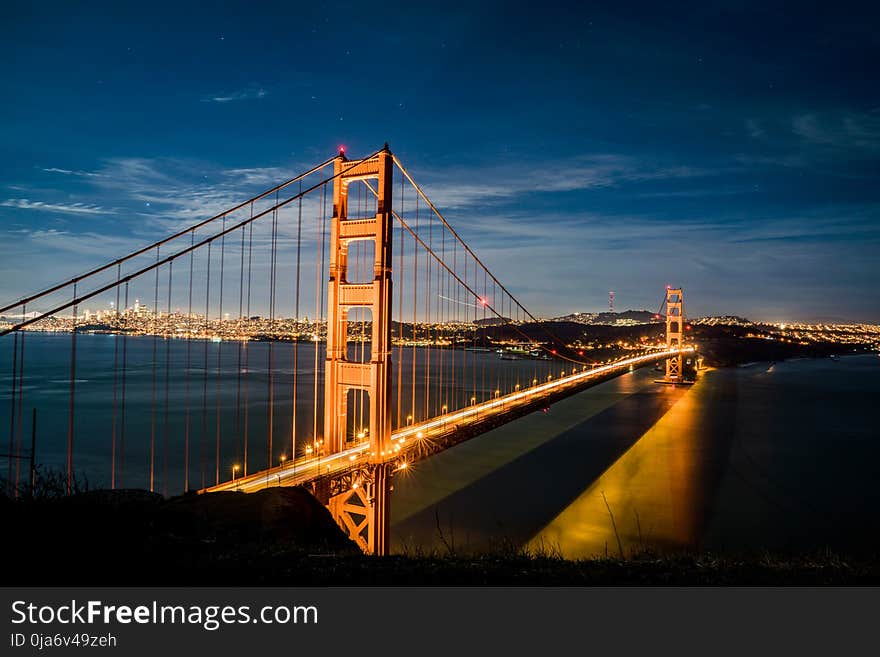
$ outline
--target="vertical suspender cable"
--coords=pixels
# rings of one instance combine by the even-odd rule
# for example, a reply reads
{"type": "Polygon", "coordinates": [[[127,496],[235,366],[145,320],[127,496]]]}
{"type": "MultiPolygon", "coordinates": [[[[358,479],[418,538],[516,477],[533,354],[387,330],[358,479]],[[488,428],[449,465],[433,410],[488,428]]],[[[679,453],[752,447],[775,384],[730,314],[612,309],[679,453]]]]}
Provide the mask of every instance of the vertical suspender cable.
{"type": "MultiPolygon", "coordinates": [[[[413,254],[413,318],[411,330],[412,336],[412,358],[411,403],[411,413],[413,417],[413,423],[417,423],[416,408],[416,383],[417,361],[417,309],[418,301],[417,297],[418,283],[418,246],[414,241],[413,254]]],[[[419,222],[419,200],[416,196],[415,219],[415,229],[418,234],[419,222]]]]}
{"type": "MultiPolygon", "coordinates": [[[[248,473],[249,422],[249,387],[251,371],[249,366],[250,356],[250,351],[249,344],[247,341],[244,346],[245,350],[245,361],[244,414],[244,454],[242,467],[244,477],[248,473]]],[[[251,315],[252,268],[253,242],[253,223],[249,223],[248,250],[247,298],[246,303],[246,315],[249,323],[251,315]]],[[[250,211],[253,217],[253,202],[250,211]]]]}
{"type": "Polygon", "coordinates": [[[246,227],[242,227],[240,249],[239,303],[237,341],[236,392],[236,411],[234,429],[236,444],[235,455],[238,460],[242,455],[241,433],[242,429],[241,422],[241,395],[242,387],[241,383],[243,330],[243,302],[244,280],[244,263],[246,227]]]}
{"type": "Polygon", "coordinates": [[[168,496],[168,461],[170,426],[170,397],[169,393],[170,379],[170,357],[172,336],[169,329],[172,325],[172,294],[173,260],[169,263],[168,274],[167,305],[166,309],[165,328],[165,382],[164,417],[162,457],[162,496],[168,496]]]}
{"type": "MultiPolygon", "coordinates": [[[[348,421],[350,420],[356,435],[362,425],[362,414],[363,388],[357,388],[353,397],[354,406],[354,412],[350,417],[346,414],[346,426],[344,428],[343,446],[348,439],[348,421]]],[[[346,263],[346,279],[362,281],[362,260],[363,242],[359,240],[354,244],[354,258],[346,263]]],[[[362,202],[362,185],[356,185],[357,195],[355,214],[356,219],[361,218],[363,209],[362,202]]],[[[363,308],[359,307],[355,311],[353,323],[360,334],[362,326],[363,308]]],[[[347,360],[348,358],[349,323],[347,315],[345,319],[346,333],[346,340],[343,346],[344,356],[347,360]]],[[[360,359],[360,350],[363,343],[359,342],[354,345],[353,354],[354,358],[360,359]]],[[[346,398],[346,412],[348,402],[346,398]]],[[[348,251],[351,255],[351,246],[348,251]]]]}
{"type": "MultiPolygon", "coordinates": [[[[268,416],[267,437],[267,469],[272,468],[273,458],[274,408],[274,342],[276,337],[275,322],[275,290],[277,243],[277,218],[278,212],[277,208],[273,210],[270,249],[269,311],[270,315],[270,330],[268,350],[268,374],[267,378],[268,384],[267,407],[268,416]]],[[[275,202],[278,203],[277,192],[275,202]]]]}
{"type": "MultiPolygon", "coordinates": [[[[472,362],[472,400],[477,402],[477,342],[479,335],[478,313],[479,307],[479,303],[475,301],[474,306],[473,337],[473,349],[474,347],[472,362]]],[[[475,260],[474,265],[474,278],[473,289],[477,290],[477,264],[475,260]]]]}
{"type": "MultiPolygon", "coordinates": [[[[440,381],[438,401],[441,411],[444,405],[448,406],[447,382],[444,378],[444,364],[446,353],[444,346],[445,328],[445,317],[443,312],[446,308],[447,302],[441,298],[445,296],[444,277],[444,271],[441,267],[437,267],[437,315],[436,319],[439,329],[438,348],[440,381]]],[[[441,230],[441,260],[445,261],[445,231],[441,230]]]]}
{"type": "MultiPolygon", "coordinates": [[[[291,459],[295,460],[297,454],[296,447],[297,419],[297,396],[298,374],[298,347],[300,336],[300,301],[301,267],[302,217],[302,197],[298,200],[297,219],[296,264],[294,302],[294,326],[293,381],[291,435],[291,459]]],[[[302,194],[302,183],[300,180],[299,193],[302,194]]]]}
{"type": "MultiPolygon", "coordinates": [[[[430,379],[431,369],[432,341],[431,318],[431,281],[432,259],[429,253],[426,257],[425,316],[426,341],[425,376],[424,409],[424,419],[426,420],[431,417],[430,401],[431,391],[431,383],[430,379]]],[[[433,252],[433,243],[432,216],[429,211],[426,221],[428,225],[429,243],[429,247],[433,252]]]]}
{"type": "MultiPolygon", "coordinates": [[[[367,270],[372,268],[373,262],[366,262],[366,242],[360,242],[358,250],[358,260],[363,259],[362,270],[360,263],[358,271],[359,280],[364,281],[372,280],[373,277],[369,275],[367,270]]],[[[360,362],[365,362],[365,350],[366,308],[359,308],[360,322],[360,362]]],[[[359,402],[360,406],[359,415],[359,428],[357,433],[364,432],[364,419],[365,403],[367,396],[367,391],[362,388],[359,392],[359,402]]],[[[365,216],[366,210],[366,203],[364,198],[364,185],[358,185],[358,193],[359,205],[362,213],[358,216],[365,216]]]]}
{"type": "Polygon", "coordinates": [[[203,380],[202,413],[201,458],[201,487],[206,488],[207,448],[207,402],[208,368],[209,326],[210,285],[211,273],[211,248],[213,243],[211,241],[208,245],[207,255],[205,311],[203,334],[203,380]]]}
{"type": "Polygon", "coordinates": [[[319,260],[316,276],[314,332],[313,336],[314,356],[314,386],[312,442],[317,448],[318,436],[318,400],[319,346],[319,326],[323,309],[322,273],[324,269],[324,251],[325,245],[324,236],[326,217],[326,183],[321,186],[321,197],[320,208],[321,218],[319,260]]]}
{"type": "MultiPolygon", "coordinates": [[[[404,275],[403,271],[404,263],[404,231],[403,226],[399,227],[400,235],[399,251],[398,262],[399,262],[397,279],[398,295],[398,321],[397,332],[398,344],[397,367],[397,428],[401,428],[402,396],[402,375],[403,365],[402,361],[404,336],[403,333],[403,312],[402,308],[403,300],[403,287],[404,275]]],[[[400,196],[400,215],[403,216],[404,210],[404,187],[403,178],[401,175],[400,196]]]]}
{"type": "Polygon", "coordinates": [[[126,416],[126,396],[127,374],[128,329],[128,311],[129,289],[129,281],[126,279],[124,291],[122,354],[121,397],[120,416],[120,435],[118,461],[118,465],[119,475],[118,480],[119,486],[124,488],[125,460],[126,416]]]}
{"type": "MultiPolygon", "coordinates": [[[[397,279],[397,428],[400,429],[401,397],[401,390],[403,375],[403,225],[400,228],[400,252],[397,257],[398,266],[397,279]]],[[[400,178],[400,216],[402,217],[404,212],[403,195],[403,175],[400,178]]]]}
{"type": "MultiPolygon", "coordinates": [[[[486,272],[484,268],[484,274],[483,291],[480,304],[483,310],[482,325],[482,345],[484,349],[488,349],[488,328],[486,322],[487,317],[488,291],[486,272]]],[[[481,372],[483,397],[485,400],[486,388],[486,358],[485,353],[481,359],[481,372]]]]}
{"type": "MultiPolygon", "coordinates": [[[[189,472],[191,415],[190,400],[191,355],[193,320],[193,285],[194,263],[194,251],[190,251],[189,268],[188,309],[186,324],[186,361],[185,384],[185,429],[184,462],[184,492],[189,491],[189,472]]],[[[194,243],[194,231],[191,231],[191,247],[194,243]]]]}
{"type": "MultiPolygon", "coordinates": [[[[158,297],[159,267],[155,268],[154,287],[154,297],[152,325],[152,379],[151,402],[150,425],[150,454],[149,477],[149,490],[153,493],[155,482],[155,453],[156,421],[155,414],[156,408],[157,374],[156,370],[158,345],[158,297]]],[[[160,253],[160,247],[156,246],[156,260],[159,261],[160,253]]]]}
{"type": "Polygon", "coordinates": [[[223,297],[224,289],[226,225],[226,219],[224,215],[222,223],[222,230],[224,234],[221,239],[221,258],[219,292],[218,315],[219,327],[218,331],[220,340],[217,344],[216,388],[215,433],[215,485],[219,484],[220,470],[221,420],[221,405],[222,355],[222,349],[224,337],[223,297]]]}
{"type": "MultiPolygon", "coordinates": [[[[500,362],[496,368],[496,384],[495,389],[500,391],[501,387],[502,364],[500,362]]],[[[492,300],[493,308],[497,302],[496,297],[496,293],[495,284],[493,280],[493,288],[491,300],[492,300]]],[[[502,317],[503,319],[503,301],[500,307],[502,317]]],[[[502,326],[500,323],[498,326],[502,326]]]]}
{"type": "MultiPolygon", "coordinates": [[[[450,406],[450,410],[458,407],[458,394],[456,388],[456,376],[457,364],[458,344],[457,339],[459,326],[458,322],[459,314],[459,308],[457,302],[457,291],[459,286],[455,283],[456,297],[456,302],[452,302],[452,294],[450,286],[453,285],[452,276],[448,276],[447,296],[450,300],[453,312],[451,313],[454,317],[453,321],[451,353],[451,386],[452,402],[450,406]]],[[[453,240],[453,271],[457,273],[457,244],[453,240]]]]}
{"type": "Polygon", "coordinates": [[[119,312],[120,290],[119,282],[121,275],[121,265],[117,265],[117,276],[116,295],[114,319],[114,350],[113,383],[112,420],[111,429],[111,489],[115,489],[116,481],[116,452],[117,430],[117,391],[119,344],[120,340],[119,323],[119,312]]]}
{"type": "MultiPolygon", "coordinates": [[[[325,269],[325,254],[327,250],[326,238],[327,220],[327,188],[326,184],[322,187],[321,214],[321,240],[319,277],[323,278],[325,269]]],[[[322,284],[319,287],[319,318],[321,322],[325,327],[325,336],[327,331],[324,310],[325,310],[324,301],[324,294],[326,286],[322,284]]],[[[326,371],[325,373],[325,381],[326,379],[326,371]]]]}
{"type": "MultiPolygon", "coordinates": [[[[18,366],[19,370],[18,379],[18,406],[16,424],[16,430],[17,436],[16,440],[17,446],[17,453],[20,455],[21,442],[22,438],[22,413],[24,394],[24,387],[23,383],[25,360],[25,332],[21,331],[19,343],[19,351],[18,366]]],[[[21,459],[19,457],[16,462],[15,486],[17,495],[21,459]]],[[[26,304],[22,304],[22,316],[26,315],[26,304]]]]}
{"type": "Polygon", "coordinates": [[[13,346],[13,353],[11,383],[10,429],[9,438],[7,477],[7,494],[11,496],[14,492],[12,487],[13,465],[13,460],[12,456],[15,443],[15,422],[16,400],[17,364],[19,331],[14,333],[13,346]]]}
{"type": "MultiPolygon", "coordinates": [[[[71,345],[70,388],[68,423],[67,460],[66,495],[72,494],[73,476],[73,459],[72,454],[73,450],[74,430],[75,399],[76,367],[76,345],[77,323],[77,314],[78,306],[74,303],[73,310],[73,325],[71,335],[71,345]]],[[[77,299],[77,283],[73,284],[73,298],[77,299]]]]}

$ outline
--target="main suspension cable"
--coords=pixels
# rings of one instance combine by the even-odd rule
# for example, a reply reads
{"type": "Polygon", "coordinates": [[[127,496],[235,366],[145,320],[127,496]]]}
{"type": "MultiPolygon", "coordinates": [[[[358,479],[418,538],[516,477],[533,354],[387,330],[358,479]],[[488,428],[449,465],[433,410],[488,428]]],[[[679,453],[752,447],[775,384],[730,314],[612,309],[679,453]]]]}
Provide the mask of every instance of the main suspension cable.
{"type": "MultiPolygon", "coordinates": [[[[123,277],[121,282],[128,282],[158,267],[211,243],[227,234],[253,222],[290,203],[309,194],[319,188],[325,187],[327,183],[346,174],[350,170],[356,168],[355,164],[312,186],[304,191],[289,198],[218,233],[204,239],[197,244],[193,244],[157,262],[144,267],[123,277]]],[[[107,291],[120,284],[119,280],[102,286],[88,293],[55,307],[32,318],[23,321],[8,328],[0,330],[0,337],[46,318],[107,291]]],[[[375,157],[381,151],[378,151],[367,158],[375,157]]]]}
{"type": "Polygon", "coordinates": [[[109,269],[163,245],[235,212],[248,205],[307,177],[319,171],[333,162],[337,158],[334,156],[307,171],[292,178],[258,195],[222,212],[174,234],[128,254],[113,261],[22,299],[0,308],[0,314],[17,306],[28,303],[109,269]]]}

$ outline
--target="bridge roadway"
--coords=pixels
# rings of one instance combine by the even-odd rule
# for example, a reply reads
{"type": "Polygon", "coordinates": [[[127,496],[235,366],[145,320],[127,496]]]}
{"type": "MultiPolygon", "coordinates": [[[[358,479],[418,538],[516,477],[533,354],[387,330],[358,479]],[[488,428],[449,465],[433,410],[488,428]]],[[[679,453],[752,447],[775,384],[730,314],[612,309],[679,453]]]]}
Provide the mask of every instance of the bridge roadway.
{"type": "MultiPolygon", "coordinates": [[[[693,347],[660,350],[567,375],[415,424],[393,432],[391,440],[393,447],[382,459],[399,467],[405,467],[422,457],[441,450],[429,446],[445,442],[454,444],[530,412],[552,397],[571,393],[627,371],[631,368],[639,368],[677,354],[693,352],[693,347]],[[449,441],[457,434],[462,434],[462,439],[449,441]],[[499,423],[500,416],[508,417],[499,423]]],[[[335,454],[300,458],[277,467],[240,477],[206,489],[200,492],[236,491],[253,492],[272,486],[294,486],[306,484],[323,477],[341,475],[348,471],[354,471],[370,463],[372,458],[369,441],[364,441],[335,454]]]]}

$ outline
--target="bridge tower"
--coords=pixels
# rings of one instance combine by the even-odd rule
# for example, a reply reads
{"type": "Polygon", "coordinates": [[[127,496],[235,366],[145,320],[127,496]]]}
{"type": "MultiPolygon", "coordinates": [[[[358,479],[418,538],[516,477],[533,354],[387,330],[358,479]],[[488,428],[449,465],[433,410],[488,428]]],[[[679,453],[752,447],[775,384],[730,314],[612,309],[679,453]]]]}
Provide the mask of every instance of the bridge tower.
{"type": "Polygon", "coordinates": [[[343,529],[369,553],[387,554],[389,539],[390,466],[385,463],[385,454],[391,451],[391,348],[392,192],[393,157],[387,145],[375,157],[361,160],[347,160],[342,151],[334,162],[333,211],[330,240],[327,339],[324,403],[324,448],[329,455],[347,448],[347,426],[348,394],[351,389],[365,391],[369,404],[370,465],[357,485],[328,498],[330,511],[343,529]],[[369,309],[372,326],[370,360],[362,363],[350,361],[347,356],[348,312],[355,308],[369,309]],[[375,217],[348,219],[348,193],[351,182],[377,180],[377,203],[375,217]],[[366,282],[350,282],[347,264],[350,245],[360,241],[371,241],[374,247],[373,278],[366,282]]]}
{"type": "MultiPolygon", "coordinates": [[[[666,297],[666,344],[668,350],[683,347],[684,319],[682,288],[673,288],[668,286],[666,297]]],[[[681,383],[683,373],[683,356],[680,352],[677,356],[666,359],[666,371],[664,382],[669,383],[681,383]]]]}

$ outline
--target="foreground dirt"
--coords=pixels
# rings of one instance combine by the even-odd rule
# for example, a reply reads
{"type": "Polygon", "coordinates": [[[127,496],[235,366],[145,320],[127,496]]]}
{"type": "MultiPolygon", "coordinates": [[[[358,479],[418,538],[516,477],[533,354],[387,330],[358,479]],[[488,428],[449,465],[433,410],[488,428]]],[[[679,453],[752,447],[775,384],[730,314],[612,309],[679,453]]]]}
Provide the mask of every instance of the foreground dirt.
{"type": "Polygon", "coordinates": [[[488,555],[430,554],[397,555],[381,558],[365,556],[343,535],[325,508],[303,489],[279,488],[253,494],[223,493],[201,496],[189,495],[167,500],[144,491],[99,491],[61,499],[37,501],[0,501],[8,553],[5,585],[332,585],[500,585],[557,586],[611,585],[871,585],[880,583],[880,559],[869,556],[853,558],[833,554],[785,555],[640,554],[631,558],[572,561],[511,550],[488,555]]]}

